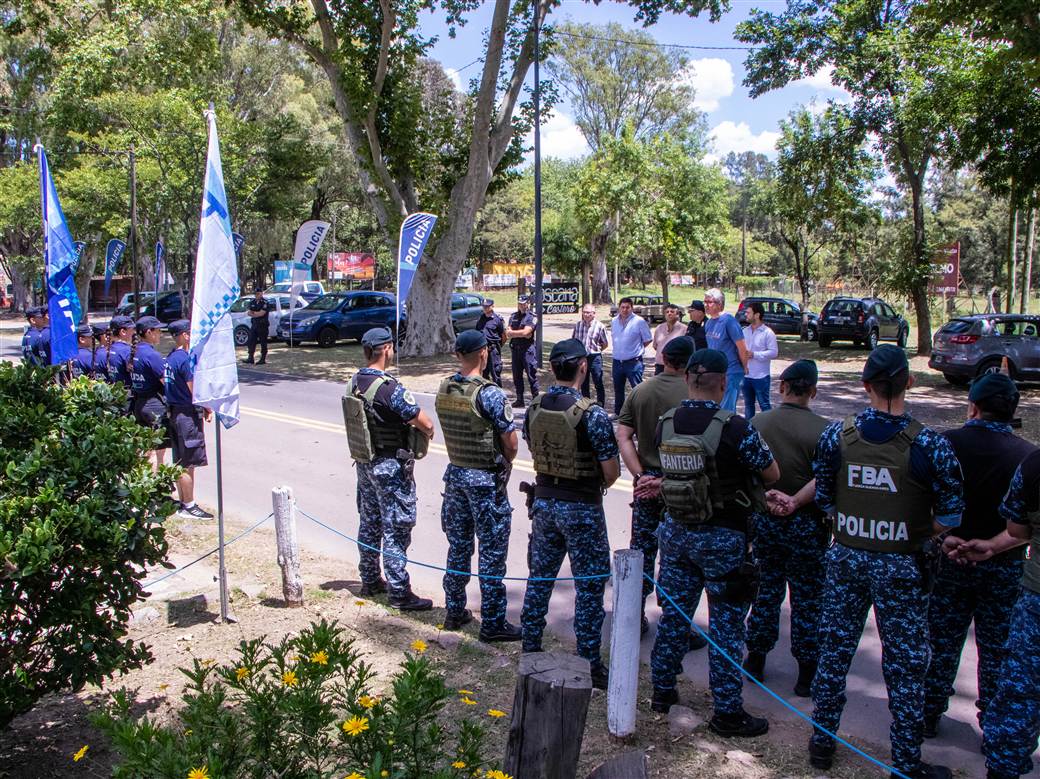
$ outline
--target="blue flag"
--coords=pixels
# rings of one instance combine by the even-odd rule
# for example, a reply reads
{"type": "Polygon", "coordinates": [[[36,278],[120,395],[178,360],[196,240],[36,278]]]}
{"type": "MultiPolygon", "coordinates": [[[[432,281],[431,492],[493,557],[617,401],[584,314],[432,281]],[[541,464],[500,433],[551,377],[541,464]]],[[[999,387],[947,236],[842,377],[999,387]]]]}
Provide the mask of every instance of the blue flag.
{"type": "Polygon", "coordinates": [[[236,256],[238,258],[241,254],[242,247],[244,243],[244,237],[236,232],[233,232],[232,235],[233,244],[236,256]]]}
{"type": "Polygon", "coordinates": [[[111,239],[108,243],[106,249],[105,271],[104,296],[107,297],[109,293],[112,276],[116,273],[122,257],[127,247],[125,243],[118,239],[111,239]]]}
{"type": "Polygon", "coordinates": [[[77,252],[62,211],[44,148],[37,144],[40,164],[40,178],[45,270],[47,288],[51,338],[51,365],[63,364],[77,356],[78,346],[75,330],[82,314],[74,277],[77,252]]]}
{"type": "Polygon", "coordinates": [[[76,251],[74,264],[73,267],[73,273],[77,272],[86,244],[82,241],[75,241],[74,246],[76,251]]]}
{"type": "Polygon", "coordinates": [[[436,215],[420,212],[409,215],[403,222],[400,231],[397,282],[397,293],[398,297],[397,314],[398,331],[402,304],[406,301],[423,252],[437,219],[436,215]]]}
{"type": "Polygon", "coordinates": [[[166,276],[165,261],[164,263],[165,250],[161,241],[157,241],[155,248],[155,282],[154,289],[157,294],[165,288],[166,276]]]}

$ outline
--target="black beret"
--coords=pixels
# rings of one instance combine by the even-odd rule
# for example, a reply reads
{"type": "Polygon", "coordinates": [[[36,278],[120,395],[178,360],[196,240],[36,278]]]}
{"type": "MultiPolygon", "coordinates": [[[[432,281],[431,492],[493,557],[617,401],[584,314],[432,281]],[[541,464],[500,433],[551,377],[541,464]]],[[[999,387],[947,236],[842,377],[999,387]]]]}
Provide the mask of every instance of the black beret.
{"type": "Polygon", "coordinates": [[[363,334],[362,341],[362,345],[366,347],[373,348],[393,342],[393,335],[389,328],[383,327],[376,327],[368,330],[363,334]]]}
{"type": "Polygon", "coordinates": [[[550,362],[554,363],[559,362],[564,362],[587,357],[588,353],[583,343],[579,339],[570,338],[556,343],[553,347],[550,354],[550,362]]]}
{"type": "Polygon", "coordinates": [[[173,322],[169,325],[169,331],[171,335],[175,337],[186,332],[190,332],[191,326],[190,320],[186,319],[180,319],[173,322]]]}
{"type": "Polygon", "coordinates": [[[728,370],[728,360],[725,354],[719,350],[704,348],[694,352],[687,363],[686,368],[687,372],[699,373],[713,373],[726,374],[728,370]]]}
{"type": "Polygon", "coordinates": [[[110,329],[113,331],[118,331],[123,329],[134,328],[135,322],[130,316],[120,315],[112,318],[110,325],[110,329]]]}
{"type": "Polygon", "coordinates": [[[679,361],[683,363],[687,362],[695,350],[695,344],[692,338],[688,336],[680,336],[667,342],[661,351],[664,357],[679,361]]]}
{"type": "Polygon", "coordinates": [[[807,359],[800,359],[791,364],[780,374],[780,381],[804,381],[810,384],[816,384],[818,380],[818,367],[814,360],[807,359]]]}
{"type": "Polygon", "coordinates": [[[456,338],[454,350],[460,354],[469,354],[478,351],[487,346],[488,342],[483,332],[474,329],[461,331],[456,338]]]}
{"type": "Polygon", "coordinates": [[[901,372],[910,369],[904,350],[892,344],[884,344],[873,350],[865,363],[862,373],[862,380],[867,382],[878,379],[890,379],[901,372]]]}
{"type": "Polygon", "coordinates": [[[1019,392],[1015,383],[1008,375],[1001,373],[988,373],[976,379],[971,385],[968,397],[970,401],[975,402],[995,397],[1002,397],[1016,402],[1019,397],[1019,392]]]}
{"type": "Polygon", "coordinates": [[[94,330],[92,326],[88,324],[82,324],[77,327],[76,332],[77,337],[92,338],[94,335],[94,330]]]}
{"type": "Polygon", "coordinates": [[[137,333],[142,334],[148,330],[162,328],[162,322],[153,316],[145,316],[136,321],[136,325],[137,333]]]}
{"type": "Polygon", "coordinates": [[[703,301],[698,300],[693,300],[687,309],[697,310],[701,312],[705,312],[705,307],[703,301]]]}

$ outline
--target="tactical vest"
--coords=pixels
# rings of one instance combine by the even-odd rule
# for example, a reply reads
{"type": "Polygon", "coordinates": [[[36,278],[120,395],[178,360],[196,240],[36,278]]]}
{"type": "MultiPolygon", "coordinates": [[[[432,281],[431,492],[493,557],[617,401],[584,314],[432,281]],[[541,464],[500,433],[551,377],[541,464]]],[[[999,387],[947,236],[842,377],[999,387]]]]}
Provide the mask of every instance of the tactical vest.
{"type": "Polygon", "coordinates": [[[602,472],[586,433],[581,428],[582,420],[592,404],[591,400],[566,393],[542,393],[532,401],[527,413],[528,438],[536,473],[536,496],[587,502],[600,502],[602,498],[602,472]]]}
{"type": "Polygon", "coordinates": [[[924,426],[919,421],[911,420],[908,427],[884,443],[870,443],[862,438],[854,423],[856,417],[850,416],[845,420],[841,435],[841,465],[837,474],[835,501],[836,514],[834,528],[835,539],[846,546],[877,552],[912,553],[920,550],[923,544],[932,534],[932,490],[914,479],[911,470],[911,444],[924,426]]]}
{"type": "Polygon", "coordinates": [[[399,450],[409,450],[415,438],[409,434],[410,427],[399,420],[384,420],[376,410],[377,396],[381,390],[392,391],[392,379],[385,376],[360,375],[356,374],[349,383],[347,392],[342,399],[342,405],[349,449],[352,458],[357,462],[368,463],[378,457],[397,457],[399,450]]]}
{"type": "Polygon", "coordinates": [[[496,468],[496,456],[499,452],[499,440],[490,421],[481,416],[477,406],[478,393],[484,387],[494,383],[478,376],[459,379],[448,378],[441,382],[435,401],[435,407],[439,424],[443,433],[450,462],[457,467],[488,470],[496,468]]]}
{"type": "MultiPolygon", "coordinates": [[[[819,439],[829,422],[809,409],[793,404],[785,403],[768,411],[757,414],[749,423],[758,431],[769,447],[780,469],[780,479],[770,487],[793,496],[814,478],[812,464],[819,439]]],[[[803,508],[801,512],[817,511],[814,502],[803,508]]]]}

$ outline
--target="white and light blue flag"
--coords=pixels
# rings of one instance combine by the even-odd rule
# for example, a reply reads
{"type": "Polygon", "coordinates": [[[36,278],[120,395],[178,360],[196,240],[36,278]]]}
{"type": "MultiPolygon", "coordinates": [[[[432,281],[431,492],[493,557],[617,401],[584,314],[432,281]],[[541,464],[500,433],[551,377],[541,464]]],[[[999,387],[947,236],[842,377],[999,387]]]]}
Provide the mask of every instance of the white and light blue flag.
{"type": "Polygon", "coordinates": [[[40,179],[45,269],[51,337],[51,365],[63,364],[77,356],[78,343],[75,331],[82,314],[74,277],[78,253],[62,211],[44,148],[37,144],[40,166],[40,179]]]}
{"type": "Polygon", "coordinates": [[[193,402],[214,411],[226,429],[239,422],[239,389],[235,349],[229,308],[240,296],[240,288],[227,199],[223,178],[215,115],[214,111],[208,111],[209,139],[199,240],[196,263],[191,323],[190,355],[194,370],[193,389],[193,402]]]}
{"type": "Polygon", "coordinates": [[[397,280],[398,303],[397,308],[397,331],[399,332],[400,317],[402,306],[406,301],[415,275],[425,247],[432,233],[437,217],[429,213],[417,212],[409,215],[402,223],[399,238],[399,246],[397,280]]]}

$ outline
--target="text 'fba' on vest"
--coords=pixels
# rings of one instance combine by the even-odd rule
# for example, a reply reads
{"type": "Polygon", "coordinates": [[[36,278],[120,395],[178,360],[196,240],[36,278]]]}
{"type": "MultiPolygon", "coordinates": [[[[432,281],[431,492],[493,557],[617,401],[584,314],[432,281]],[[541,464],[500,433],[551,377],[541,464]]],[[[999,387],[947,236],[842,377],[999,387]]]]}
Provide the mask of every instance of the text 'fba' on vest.
{"type": "Polygon", "coordinates": [[[678,454],[668,453],[662,450],[660,453],[663,469],[670,471],[696,473],[700,472],[704,470],[704,456],[700,454],[678,454]]]}
{"type": "Polygon", "coordinates": [[[857,464],[849,463],[848,468],[848,486],[855,488],[886,491],[894,493],[898,492],[889,468],[863,464],[857,464]]]}
{"type": "Polygon", "coordinates": [[[880,521],[848,515],[838,512],[837,529],[838,534],[844,534],[848,536],[881,541],[901,541],[910,540],[907,522],[880,521]]]}

